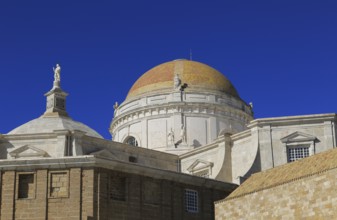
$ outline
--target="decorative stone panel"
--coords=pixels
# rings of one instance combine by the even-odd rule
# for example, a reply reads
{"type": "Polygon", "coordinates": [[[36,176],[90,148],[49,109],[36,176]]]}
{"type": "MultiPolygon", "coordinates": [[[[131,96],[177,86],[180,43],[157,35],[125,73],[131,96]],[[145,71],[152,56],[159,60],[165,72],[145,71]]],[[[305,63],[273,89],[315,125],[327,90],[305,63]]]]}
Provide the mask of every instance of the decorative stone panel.
{"type": "Polygon", "coordinates": [[[54,171],[50,173],[49,178],[49,197],[52,198],[57,198],[68,197],[69,183],[69,172],[67,171],[63,171],[57,172],[59,171],[54,171]]]}

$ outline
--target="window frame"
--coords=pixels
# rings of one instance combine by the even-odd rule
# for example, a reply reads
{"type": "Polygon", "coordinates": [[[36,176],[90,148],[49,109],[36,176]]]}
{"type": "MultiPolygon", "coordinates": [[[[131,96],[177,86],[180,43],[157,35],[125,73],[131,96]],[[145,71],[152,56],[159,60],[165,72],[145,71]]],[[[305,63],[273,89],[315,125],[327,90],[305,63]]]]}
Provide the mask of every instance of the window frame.
{"type": "Polygon", "coordinates": [[[37,185],[36,180],[36,173],[34,172],[18,172],[16,175],[16,199],[19,200],[26,200],[35,199],[36,197],[36,189],[37,185]],[[28,193],[28,197],[20,197],[20,176],[24,176],[22,175],[33,175],[33,184],[32,184],[34,188],[34,192],[31,194],[33,194],[30,198],[28,193]]]}
{"type": "Polygon", "coordinates": [[[199,194],[197,190],[189,189],[185,189],[184,192],[184,203],[185,211],[189,213],[199,213],[199,194]]]}
{"type": "Polygon", "coordinates": [[[212,176],[212,168],[214,164],[211,162],[199,159],[198,159],[192,163],[186,170],[192,175],[204,178],[211,178],[212,176]]]}
{"type": "Polygon", "coordinates": [[[300,131],[296,131],[280,139],[280,140],[283,144],[284,150],[284,156],[281,158],[284,158],[283,162],[286,163],[292,162],[315,154],[315,144],[318,140],[317,137],[313,136],[314,135],[304,133],[300,131]],[[288,149],[302,148],[304,147],[308,147],[308,152],[307,156],[293,160],[290,159],[289,151],[291,151],[288,149]]]}
{"type": "Polygon", "coordinates": [[[130,145],[130,146],[139,147],[139,143],[136,137],[135,137],[131,135],[129,137],[128,135],[125,139],[123,143],[130,145]],[[129,143],[129,141],[130,139],[133,139],[133,143],[135,144],[129,143]]]}
{"type": "Polygon", "coordinates": [[[310,152],[310,145],[308,144],[297,144],[295,145],[287,145],[286,150],[287,148],[287,162],[293,162],[307,157],[311,155],[310,152]],[[291,152],[289,151],[293,150],[296,152],[291,152]],[[300,157],[296,155],[300,155],[302,157],[300,157]],[[301,152],[298,150],[302,149],[301,152]]]}

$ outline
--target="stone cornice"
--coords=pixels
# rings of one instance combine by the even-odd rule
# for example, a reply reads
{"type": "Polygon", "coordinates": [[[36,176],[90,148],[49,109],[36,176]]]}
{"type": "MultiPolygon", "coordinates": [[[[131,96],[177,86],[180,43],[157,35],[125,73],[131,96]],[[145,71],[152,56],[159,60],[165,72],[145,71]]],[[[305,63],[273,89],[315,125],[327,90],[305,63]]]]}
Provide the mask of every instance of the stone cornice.
{"type": "Polygon", "coordinates": [[[52,158],[41,159],[9,160],[0,160],[0,171],[7,171],[13,170],[18,171],[33,171],[37,169],[59,169],[82,168],[102,168],[124,172],[139,175],[139,174],[155,178],[168,180],[190,185],[203,186],[210,187],[214,189],[223,190],[229,192],[233,191],[237,186],[236,184],[228,183],[206,178],[199,177],[177,172],[158,169],[152,167],[148,167],[135,163],[126,162],[114,160],[110,160],[91,155],[92,156],[68,157],[54,159],[52,158]]]}
{"type": "Polygon", "coordinates": [[[221,142],[225,142],[225,137],[221,137],[217,139],[214,142],[207,145],[202,146],[190,151],[183,154],[179,155],[179,158],[180,160],[191,156],[197,154],[207,151],[211,150],[212,149],[220,147],[219,145],[221,142]]]}
{"type": "Polygon", "coordinates": [[[251,136],[251,130],[249,129],[244,131],[231,135],[231,137],[232,141],[236,141],[236,140],[251,136]]]}
{"type": "Polygon", "coordinates": [[[13,134],[3,135],[4,139],[9,140],[31,140],[44,139],[48,139],[55,138],[58,136],[64,136],[69,134],[73,134],[76,135],[80,134],[84,135],[85,133],[85,132],[77,130],[72,131],[65,129],[66,130],[62,129],[63,130],[54,130],[53,132],[49,133],[41,133],[23,134],[13,134]]]}
{"type": "MultiPolygon", "coordinates": [[[[243,102],[245,101],[240,98],[242,97],[235,97],[231,95],[230,94],[212,90],[199,88],[197,89],[193,89],[188,87],[188,88],[184,93],[184,95],[188,94],[197,94],[212,95],[228,99],[235,99],[243,102]]],[[[162,95],[168,96],[175,93],[179,93],[179,91],[168,89],[170,90],[159,90],[156,92],[152,92],[142,93],[141,95],[135,96],[131,98],[127,98],[121,105],[122,106],[128,103],[146,98],[162,95]]]]}
{"type": "Polygon", "coordinates": [[[253,119],[249,114],[245,112],[240,109],[233,108],[232,106],[229,106],[211,103],[202,103],[180,102],[169,102],[165,104],[152,105],[140,107],[122,114],[115,117],[110,126],[110,132],[112,132],[117,125],[121,125],[139,118],[149,117],[153,116],[168,115],[176,113],[191,114],[198,114],[199,116],[203,114],[210,116],[215,116],[220,115],[229,117],[233,118],[234,117],[246,123],[253,119]]]}
{"type": "Polygon", "coordinates": [[[3,135],[3,138],[7,140],[28,140],[45,139],[56,138],[58,136],[57,133],[36,133],[32,134],[15,134],[3,135]]]}
{"type": "Polygon", "coordinates": [[[310,115],[290,116],[278,117],[266,118],[256,119],[250,122],[247,126],[249,128],[255,127],[257,126],[261,127],[267,125],[281,125],[292,124],[301,122],[302,123],[311,123],[329,121],[337,121],[337,117],[336,113],[329,113],[327,114],[316,114],[310,115]]]}
{"type": "Polygon", "coordinates": [[[160,151],[145,148],[139,147],[130,146],[130,145],[118,142],[116,142],[99,138],[88,136],[83,136],[83,141],[94,143],[98,148],[110,149],[113,151],[122,151],[128,153],[136,154],[139,155],[143,155],[147,157],[153,157],[159,159],[174,161],[178,161],[178,156],[174,154],[166,153],[168,152],[158,152],[160,151]],[[98,146],[103,146],[101,147],[98,146]]]}
{"type": "Polygon", "coordinates": [[[171,92],[169,93],[161,92],[157,94],[153,94],[148,96],[144,96],[134,99],[125,101],[118,106],[117,117],[120,111],[124,112],[129,110],[126,110],[135,106],[139,107],[159,104],[163,104],[171,102],[176,103],[196,103],[211,104],[226,105],[230,106],[234,108],[242,109],[242,106],[245,106],[246,113],[252,113],[251,107],[240,98],[234,97],[227,94],[215,94],[211,92],[205,91],[197,91],[193,92],[192,91],[183,93],[184,101],[180,100],[180,92],[171,92]],[[203,100],[197,100],[202,97],[203,95],[203,100]],[[163,102],[158,102],[150,103],[156,101],[161,101],[163,102]],[[198,98],[194,101],[193,98],[198,98]]]}

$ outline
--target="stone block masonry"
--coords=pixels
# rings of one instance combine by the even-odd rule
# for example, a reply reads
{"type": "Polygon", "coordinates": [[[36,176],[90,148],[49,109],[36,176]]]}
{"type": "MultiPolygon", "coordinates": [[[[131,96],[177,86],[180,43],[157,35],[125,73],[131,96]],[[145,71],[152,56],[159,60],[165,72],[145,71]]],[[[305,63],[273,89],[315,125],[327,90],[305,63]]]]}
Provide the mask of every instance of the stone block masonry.
{"type": "MultiPolygon", "coordinates": [[[[97,167],[79,167],[59,169],[42,168],[36,169],[26,167],[21,170],[1,170],[1,194],[0,219],[9,220],[116,220],[124,219],[133,220],[146,220],[159,219],[163,220],[186,219],[202,220],[214,219],[214,213],[213,202],[227,196],[230,192],[203,186],[192,182],[180,182],[163,178],[156,178],[135,172],[131,173],[97,167]],[[186,188],[198,193],[195,208],[196,212],[190,212],[186,209],[185,196],[186,188]]],[[[184,178],[199,178],[191,176],[184,175],[184,178]]]]}
{"type": "Polygon", "coordinates": [[[292,181],[284,184],[260,191],[234,198],[218,202],[216,202],[215,211],[216,219],[290,219],[337,219],[337,185],[336,181],[337,177],[337,168],[292,181]]]}
{"type": "Polygon", "coordinates": [[[99,169],[96,174],[99,175],[100,181],[98,196],[100,205],[98,214],[100,219],[110,220],[114,219],[151,220],[157,219],[166,220],[182,219],[186,220],[193,219],[199,220],[204,219],[214,219],[214,213],[213,202],[222,196],[227,196],[227,194],[218,190],[207,189],[203,187],[199,187],[192,185],[179,183],[161,179],[157,179],[134,174],[130,174],[104,169],[99,169]],[[185,189],[192,189],[198,192],[199,197],[198,204],[198,211],[193,213],[186,211],[184,200],[185,189]]]}

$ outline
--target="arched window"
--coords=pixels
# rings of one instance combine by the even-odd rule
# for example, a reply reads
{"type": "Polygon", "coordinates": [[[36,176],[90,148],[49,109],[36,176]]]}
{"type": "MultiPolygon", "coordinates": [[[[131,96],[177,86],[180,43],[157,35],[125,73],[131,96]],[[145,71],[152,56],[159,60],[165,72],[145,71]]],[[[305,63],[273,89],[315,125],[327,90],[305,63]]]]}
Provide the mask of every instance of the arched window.
{"type": "Polygon", "coordinates": [[[130,136],[128,137],[127,137],[125,141],[124,142],[124,143],[134,146],[138,146],[138,143],[136,139],[134,138],[136,137],[130,136]]]}

